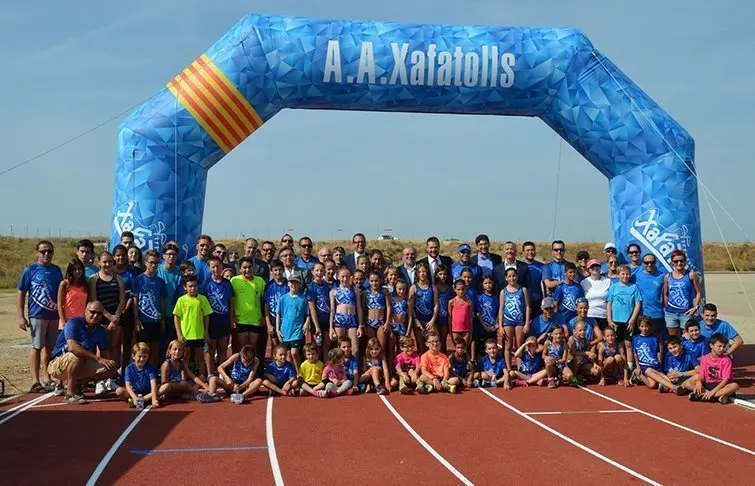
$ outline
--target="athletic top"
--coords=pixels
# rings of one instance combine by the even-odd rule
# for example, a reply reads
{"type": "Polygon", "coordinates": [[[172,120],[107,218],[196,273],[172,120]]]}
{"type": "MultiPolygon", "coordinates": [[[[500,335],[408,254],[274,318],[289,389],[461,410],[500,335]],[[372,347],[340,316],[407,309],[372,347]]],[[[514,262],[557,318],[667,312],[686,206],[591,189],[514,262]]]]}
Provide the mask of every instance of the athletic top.
{"type": "Polygon", "coordinates": [[[432,318],[434,305],[434,292],[432,286],[428,286],[427,288],[423,289],[419,284],[415,284],[416,293],[414,299],[414,309],[415,315],[420,321],[427,322],[432,318]]]}
{"type": "Polygon", "coordinates": [[[230,376],[235,384],[239,384],[244,382],[249,379],[252,372],[254,366],[258,359],[256,358],[250,363],[248,365],[244,365],[240,354],[236,360],[233,364],[231,369],[230,376]]]}
{"type": "Polygon", "coordinates": [[[666,312],[675,313],[684,313],[692,307],[695,293],[694,286],[690,277],[690,272],[686,272],[682,278],[678,279],[674,278],[673,273],[669,273],[667,281],[668,287],[668,301],[665,308],[666,312]]]}
{"type": "Polygon", "coordinates": [[[385,309],[386,305],[385,295],[382,288],[375,294],[370,290],[365,293],[366,309],[385,309]]]}
{"type": "Polygon", "coordinates": [[[503,290],[504,294],[504,299],[503,320],[505,324],[524,325],[524,321],[526,316],[526,309],[523,288],[521,287],[517,290],[513,292],[509,291],[506,286],[503,290]]]}
{"type": "Polygon", "coordinates": [[[488,295],[483,292],[477,296],[477,311],[480,315],[483,326],[487,328],[492,328],[496,327],[499,308],[499,299],[497,295],[488,295]]]}
{"type": "Polygon", "coordinates": [[[153,379],[157,380],[157,373],[155,369],[152,365],[146,364],[140,371],[137,367],[135,362],[131,362],[125,369],[125,382],[130,383],[133,390],[136,394],[147,394],[151,392],[151,380],[153,379]]]}
{"type": "Polygon", "coordinates": [[[468,365],[468,361],[466,358],[458,360],[455,351],[450,358],[451,369],[452,375],[462,378],[466,378],[469,372],[468,365]]]}
{"type": "Polygon", "coordinates": [[[359,374],[359,363],[356,357],[352,353],[352,355],[345,359],[344,360],[343,366],[346,372],[346,377],[350,380],[354,381],[355,377],[359,374]]]}
{"type": "Polygon", "coordinates": [[[374,362],[369,359],[365,359],[365,365],[366,369],[369,369],[375,367],[382,368],[382,359],[378,358],[376,362],[374,362]]]}
{"type": "Polygon", "coordinates": [[[229,280],[223,279],[219,282],[215,282],[211,276],[210,278],[201,284],[199,292],[206,296],[214,314],[220,314],[227,315],[230,311],[230,302],[233,295],[233,290],[229,280]]]}
{"type": "Polygon", "coordinates": [[[131,265],[128,265],[122,269],[116,269],[116,272],[120,272],[121,279],[123,280],[124,290],[127,296],[129,296],[131,292],[133,286],[133,282],[140,272],[137,268],[131,265]]]}
{"type": "Polygon", "coordinates": [[[452,291],[452,287],[448,285],[445,291],[441,291],[437,286],[438,292],[438,313],[436,319],[438,324],[447,326],[449,322],[448,319],[448,304],[453,295],[452,291]]]}
{"type": "Polygon", "coordinates": [[[543,297],[541,287],[543,262],[534,261],[531,263],[527,263],[529,276],[528,287],[532,301],[537,302],[541,301],[543,297]]]}
{"type": "Polygon", "coordinates": [[[557,347],[553,342],[549,341],[547,349],[547,355],[552,358],[559,360],[563,358],[563,354],[565,347],[564,343],[557,347]]]}
{"type": "Polygon", "coordinates": [[[95,278],[96,299],[101,303],[106,311],[111,314],[115,314],[120,302],[120,294],[119,287],[116,276],[114,274],[109,282],[101,278],[99,274],[97,274],[92,278],[95,278]]]}
{"type": "Polygon", "coordinates": [[[603,341],[602,343],[604,351],[604,358],[607,357],[611,357],[620,354],[619,346],[619,342],[617,340],[614,344],[613,348],[609,347],[609,345],[607,342],[603,341]]]}
{"type": "Polygon", "coordinates": [[[408,312],[408,307],[409,303],[407,299],[400,300],[394,299],[391,301],[392,315],[406,315],[408,312]]]}
{"type": "Polygon", "coordinates": [[[159,276],[150,277],[146,273],[142,273],[133,280],[132,296],[136,298],[139,321],[151,323],[161,322],[163,318],[163,304],[167,291],[165,282],[159,276]]]}
{"type": "Polygon", "coordinates": [[[685,354],[689,355],[692,359],[696,366],[698,365],[702,356],[705,353],[706,347],[705,337],[700,337],[697,341],[693,341],[689,339],[682,339],[682,344],[685,350],[685,354]]]}
{"type": "Polygon", "coordinates": [[[672,355],[670,352],[666,351],[664,358],[664,370],[667,375],[672,370],[682,373],[692,370],[696,365],[695,361],[690,354],[683,350],[681,355],[677,357],[672,355]]]}
{"type": "Polygon", "coordinates": [[[656,336],[648,335],[649,336],[635,335],[632,340],[632,347],[638,359],[640,366],[643,372],[646,368],[652,368],[660,371],[661,364],[658,360],[659,345],[659,341],[656,336]]]}
{"type": "Polygon", "coordinates": [[[356,296],[355,291],[353,286],[348,287],[350,288],[345,289],[340,286],[336,287],[335,300],[335,306],[343,304],[346,305],[356,305],[356,296]]]}
{"type": "MultiPolygon", "coordinates": [[[[594,336],[595,319],[591,317],[587,317],[585,320],[585,339],[588,343],[593,340],[594,336]]],[[[575,326],[578,320],[578,317],[575,317],[568,321],[567,326],[571,334],[573,334],[575,326]]]]}
{"type": "Polygon", "coordinates": [[[313,281],[308,286],[307,298],[309,302],[314,302],[316,310],[318,322],[321,324],[329,322],[330,308],[330,303],[329,294],[331,287],[324,279],[320,285],[313,281]]]}
{"type": "Polygon", "coordinates": [[[506,369],[506,365],[505,361],[501,355],[497,356],[494,363],[491,359],[490,356],[486,354],[481,361],[480,366],[481,370],[493,374],[496,379],[500,378],[504,373],[506,369]]]}
{"type": "Polygon", "coordinates": [[[64,302],[64,314],[67,320],[69,320],[74,317],[83,316],[86,308],[88,295],[87,288],[75,286],[68,283],[66,286],[66,292],[64,302]]]}
{"type": "Polygon", "coordinates": [[[274,280],[270,280],[265,286],[264,295],[264,301],[269,307],[269,315],[274,325],[274,322],[278,314],[279,302],[281,297],[288,294],[290,289],[288,284],[285,280],[282,284],[280,284],[274,280]]]}
{"type": "Polygon", "coordinates": [[[168,365],[168,369],[169,373],[168,381],[172,383],[179,383],[183,380],[184,362],[183,358],[179,360],[179,369],[174,368],[173,364],[170,358],[165,358],[168,365]]]}
{"type": "Polygon", "coordinates": [[[553,298],[558,302],[558,311],[565,322],[576,316],[576,300],[581,297],[584,297],[584,290],[580,284],[573,282],[571,283],[561,282],[556,288],[553,294],[553,298]]]}
{"type": "Polygon", "coordinates": [[[451,327],[453,332],[469,332],[471,329],[471,303],[464,300],[459,300],[454,302],[454,311],[452,316],[451,327]]]}
{"type": "Polygon", "coordinates": [[[398,366],[401,371],[406,373],[411,370],[418,369],[420,365],[420,357],[417,353],[413,351],[411,355],[407,356],[403,352],[398,354],[395,359],[395,366],[398,366]]]}
{"type": "Polygon", "coordinates": [[[541,370],[543,366],[543,362],[541,353],[535,353],[535,355],[531,355],[530,353],[525,350],[521,358],[521,363],[519,369],[521,372],[526,374],[531,375],[541,370]]]}

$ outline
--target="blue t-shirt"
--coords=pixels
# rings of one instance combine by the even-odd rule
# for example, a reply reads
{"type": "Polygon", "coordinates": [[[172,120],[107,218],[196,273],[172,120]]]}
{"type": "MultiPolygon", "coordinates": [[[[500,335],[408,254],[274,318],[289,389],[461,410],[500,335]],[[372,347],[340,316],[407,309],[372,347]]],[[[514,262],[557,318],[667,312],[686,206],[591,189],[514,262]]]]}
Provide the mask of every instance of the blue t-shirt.
{"type": "Polygon", "coordinates": [[[213,311],[213,314],[226,315],[230,313],[230,301],[234,295],[232,287],[229,280],[223,279],[219,282],[214,281],[211,276],[208,280],[204,281],[200,287],[199,293],[206,297],[213,311]]]}
{"type": "Polygon", "coordinates": [[[201,260],[198,256],[194,256],[188,260],[193,263],[195,268],[195,274],[200,284],[205,281],[211,278],[211,272],[209,267],[209,263],[207,259],[201,260]]]}
{"type": "Polygon", "coordinates": [[[476,319],[477,308],[478,302],[477,296],[478,296],[477,292],[473,287],[468,287],[465,291],[465,296],[471,303],[472,310],[473,320],[476,319]]]}
{"type": "MultiPolygon", "coordinates": [[[[564,268],[567,260],[562,260],[560,263],[553,260],[543,265],[542,270],[542,281],[551,280],[560,282],[564,281],[565,277],[565,272],[564,268]]],[[[547,293],[552,294],[554,290],[551,290],[547,293]]]]}
{"type": "Polygon", "coordinates": [[[274,376],[275,382],[278,386],[282,386],[286,382],[291,379],[297,377],[296,371],[292,363],[286,361],[283,366],[279,366],[276,361],[272,361],[264,370],[264,374],[274,376]]]}
{"type": "Polygon", "coordinates": [[[281,296],[289,294],[289,286],[286,280],[283,284],[278,284],[275,280],[271,280],[266,284],[263,298],[265,303],[268,304],[270,311],[270,315],[273,325],[278,312],[278,306],[281,296]]]}
{"type": "Polygon", "coordinates": [[[642,271],[635,273],[633,277],[642,299],[642,313],[654,319],[661,318],[664,316],[662,304],[662,292],[665,273],[657,269],[653,273],[648,273],[642,271]]]}
{"type": "Polygon", "coordinates": [[[539,371],[543,368],[543,362],[541,353],[535,353],[535,356],[531,355],[525,350],[522,355],[521,360],[520,371],[528,375],[531,375],[539,371]]]}
{"type": "Polygon", "coordinates": [[[67,344],[67,340],[73,340],[88,351],[93,353],[98,349],[105,352],[108,348],[107,333],[102,325],[96,325],[90,330],[84,317],[74,317],[65,324],[63,331],[58,336],[55,347],[53,349],[51,358],[57,357],[68,351],[67,344]]]}
{"type": "Polygon", "coordinates": [[[347,378],[353,382],[359,374],[359,364],[357,359],[353,354],[349,358],[345,359],[343,364],[347,374],[347,378]]]}
{"type": "Polygon", "coordinates": [[[479,266],[470,262],[466,265],[459,262],[453,262],[450,269],[452,280],[453,281],[460,279],[462,271],[466,268],[470,269],[472,271],[473,281],[473,285],[478,282],[481,277],[482,272],[479,266]]]}
{"type": "Polygon", "coordinates": [[[135,362],[131,362],[125,369],[125,382],[130,383],[133,390],[136,394],[147,394],[151,392],[151,379],[157,379],[157,371],[152,365],[146,364],[140,371],[137,367],[135,362]]]}
{"type": "Polygon", "coordinates": [[[168,269],[162,263],[158,268],[158,276],[166,283],[166,292],[165,296],[166,302],[166,314],[169,318],[173,316],[173,310],[179,294],[178,289],[182,287],[181,282],[182,281],[180,269],[176,266],[174,266],[168,269]]]}
{"type": "Polygon", "coordinates": [[[321,284],[318,285],[315,281],[310,282],[308,286],[307,299],[310,302],[314,302],[316,310],[318,322],[322,326],[326,326],[329,324],[330,308],[330,301],[329,292],[332,287],[324,279],[321,284]]]}
{"type": "Polygon", "coordinates": [[[527,263],[529,276],[528,287],[530,294],[531,301],[536,302],[541,301],[543,297],[542,292],[541,283],[543,279],[542,275],[544,264],[538,261],[534,261],[531,263],[527,263]]]}
{"type": "Polygon", "coordinates": [[[18,284],[17,289],[27,293],[28,309],[28,317],[37,319],[54,320],[58,320],[57,298],[59,285],[63,279],[63,275],[60,268],[56,265],[52,264],[45,266],[39,263],[33,263],[24,270],[18,284]]]}
{"type": "Polygon", "coordinates": [[[697,364],[690,354],[685,351],[678,357],[673,356],[670,352],[666,351],[664,358],[664,370],[667,375],[672,370],[676,370],[677,372],[682,373],[692,370],[697,364]]]}
{"type": "Polygon", "coordinates": [[[88,266],[85,266],[84,271],[84,276],[87,282],[88,280],[89,282],[90,277],[95,274],[99,272],[99,267],[95,264],[93,263],[88,266]]]}
{"type": "Polygon", "coordinates": [[[130,297],[133,287],[134,281],[137,276],[141,274],[141,271],[137,268],[131,265],[127,265],[120,273],[121,279],[123,280],[124,288],[127,297],[130,297]]]}
{"type": "Polygon", "coordinates": [[[132,294],[137,300],[137,304],[140,321],[149,323],[160,322],[163,317],[162,313],[163,305],[167,292],[166,284],[159,276],[149,277],[146,273],[142,273],[134,279],[132,294]]]}
{"type": "Polygon", "coordinates": [[[301,256],[297,256],[295,260],[295,266],[305,270],[312,270],[316,263],[319,263],[319,259],[315,256],[311,256],[309,261],[305,261],[301,256]]]}
{"type": "MultiPolygon", "coordinates": [[[[589,317],[585,317],[585,340],[589,342],[594,339],[594,328],[596,323],[595,318],[589,317]]],[[[573,334],[575,325],[578,319],[579,318],[575,316],[567,322],[567,326],[571,334],[573,334]]]]}
{"type": "Polygon", "coordinates": [[[499,308],[499,299],[497,295],[488,295],[484,293],[480,293],[477,297],[477,312],[480,314],[483,325],[489,328],[495,327],[497,324],[497,320],[499,308]]]}
{"type": "Polygon", "coordinates": [[[469,372],[468,360],[466,358],[459,360],[456,356],[455,351],[450,357],[449,362],[450,360],[451,370],[453,375],[461,378],[465,378],[468,376],[469,372]]]}
{"type": "Polygon", "coordinates": [[[308,315],[308,307],[307,298],[303,295],[299,294],[295,296],[288,294],[282,295],[278,303],[278,311],[281,321],[280,329],[284,342],[290,342],[304,339],[303,329],[302,327],[308,315]]]}
{"type": "Polygon", "coordinates": [[[643,301],[639,291],[635,284],[631,284],[624,285],[619,282],[618,284],[612,284],[609,288],[607,302],[611,302],[612,306],[612,319],[614,322],[627,323],[631,317],[636,303],[643,301]]]}
{"type": "Polygon", "coordinates": [[[253,360],[249,364],[245,366],[240,355],[239,355],[236,360],[233,364],[230,372],[230,376],[232,380],[235,384],[240,384],[244,382],[249,379],[254,367],[254,365],[257,360],[253,360]]]}
{"type": "Polygon", "coordinates": [[[490,357],[486,354],[480,362],[480,366],[481,370],[493,374],[496,379],[500,378],[504,373],[506,369],[506,365],[505,361],[501,355],[497,356],[495,363],[491,362],[490,357]]]}
{"type": "Polygon", "coordinates": [[[705,350],[708,350],[710,343],[710,339],[713,334],[720,333],[724,334],[730,341],[740,334],[726,321],[716,319],[714,325],[709,327],[705,321],[700,321],[700,333],[702,338],[703,336],[705,343],[705,350]]]}
{"type": "Polygon", "coordinates": [[[564,321],[567,322],[571,319],[576,316],[576,300],[581,297],[584,297],[584,291],[581,285],[575,282],[570,283],[562,282],[556,287],[552,297],[558,302],[558,311],[564,321]]]}
{"type": "Polygon", "coordinates": [[[705,338],[701,336],[696,342],[688,339],[682,339],[682,344],[685,350],[685,354],[690,356],[693,359],[695,366],[699,365],[700,359],[705,353],[707,347],[705,338]]]}
{"type": "Polygon", "coordinates": [[[558,314],[554,314],[550,321],[543,321],[543,315],[541,314],[534,318],[531,322],[529,331],[528,336],[532,336],[539,338],[543,333],[550,332],[553,328],[558,326],[562,326],[564,323],[562,319],[558,314]]]}
{"type": "Polygon", "coordinates": [[[640,367],[643,372],[647,368],[652,368],[656,370],[661,370],[661,365],[658,359],[658,354],[660,347],[658,337],[650,335],[649,336],[635,335],[632,341],[633,351],[637,356],[640,367]]]}

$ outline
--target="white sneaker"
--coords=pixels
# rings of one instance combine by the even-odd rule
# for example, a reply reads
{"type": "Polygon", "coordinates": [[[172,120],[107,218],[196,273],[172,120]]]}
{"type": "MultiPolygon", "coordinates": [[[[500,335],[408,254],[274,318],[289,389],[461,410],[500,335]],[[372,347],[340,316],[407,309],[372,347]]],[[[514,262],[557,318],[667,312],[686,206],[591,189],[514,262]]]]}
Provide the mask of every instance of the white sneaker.
{"type": "Polygon", "coordinates": [[[101,395],[105,393],[106,393],[107,389],[105,381],[99,381],[96,383],[95,394],[97,395],[101,395]]]}
{"type": "Polygon", "coordinates": [[[118,385],[114,379],[107,379],[105,385],[107,390],[111,392],[117,391],[118,385]]]}
{"type": "Polygon", "coordinates": [[[244,403],[245,400],[242,394],[237,393],[233,393],[230,398],[232,403],[236,404],[240,404],[244,403]]]}

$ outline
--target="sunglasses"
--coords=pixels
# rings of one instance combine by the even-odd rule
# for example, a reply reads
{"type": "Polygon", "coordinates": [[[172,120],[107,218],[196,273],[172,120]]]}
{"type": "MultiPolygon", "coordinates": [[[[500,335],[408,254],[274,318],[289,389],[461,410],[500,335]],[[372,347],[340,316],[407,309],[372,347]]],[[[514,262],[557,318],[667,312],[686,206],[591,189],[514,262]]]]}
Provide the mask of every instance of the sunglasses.
{"type": "Polygon", "coordinates": [[[291,239],[284,239],[280,241],[283,243],[289,244],[287,243],[293,243],[293,240],[291,239]]]}
{"type": "Polygon", "coordinates": [[[608,249],[604,250],[605,252],[610,253],[616,253],[616,249],[608,249]]]}
{"type": "Polygon", "coordinates": [[[652,265],[656,264],[656,261],[652,260],[654,261],[643,261],[643,264],[648,265],[652,265]]]}
{"type": "Polygon", "coordinates": [[[674,263],[685,263],[686,260],[682,259],[675,259],[671,261],[674,263]]]}
{"type": "Polygon", "coordinates": [[[262,251],[265,252],[271,252],[275,250],[272,248],[262,248],[262,251]]]}
{"type": "Polygon", "coordinates": [[[39,253],[44,255],[49,254],[54,254],[54,250],[49,249],[45,249],[43,250],[39,250],[39,253]]]}
{"type": "Polygon", "coordinates": [[[300,247],[303,248],[311,248],[312,246],[312,244],[301,244],[300,247]]]}
{"type": "Polygon", "coordinates": [[[87,311],[94,317],[98,316],[102,316],[103,314],[102,312],[89,310],[87,311]]]}
{"type": "Polygon", "coordinates": [[[553,248],[552,251],[557,252],[564,252],[565,250],[565,248],[553,248]]]}
{"type": "Polygon", "coordinates": [[[641,252],[637,251],[629,251],[628,254],[631,255],[637,255],[641,252]]]}

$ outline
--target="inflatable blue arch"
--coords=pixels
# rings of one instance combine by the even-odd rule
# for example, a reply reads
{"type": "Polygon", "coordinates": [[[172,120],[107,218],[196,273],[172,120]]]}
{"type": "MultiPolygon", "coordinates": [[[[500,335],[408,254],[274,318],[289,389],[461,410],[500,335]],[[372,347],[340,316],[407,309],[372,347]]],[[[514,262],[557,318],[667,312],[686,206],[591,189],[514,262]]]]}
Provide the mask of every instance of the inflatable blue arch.
{"type": "Polygon", "coordinates": [[[121,124],[119,131],[111,239],[114,243],[122,231],[131,230],[142,248],[156,248],[173,239],[190,255],[201,231],[208,169],[283,108],[387,111],[539,117],[608,178],[614,240],[621,251],[632,241],[655,254],[668,269],[670,254],[675,249],[687,250],[692,267],[703,269],[699,209],[692,137],[592,44],[582,32],[575,29],[404,24],[387,22],[327,20],[249,14],[121,124]]]}

